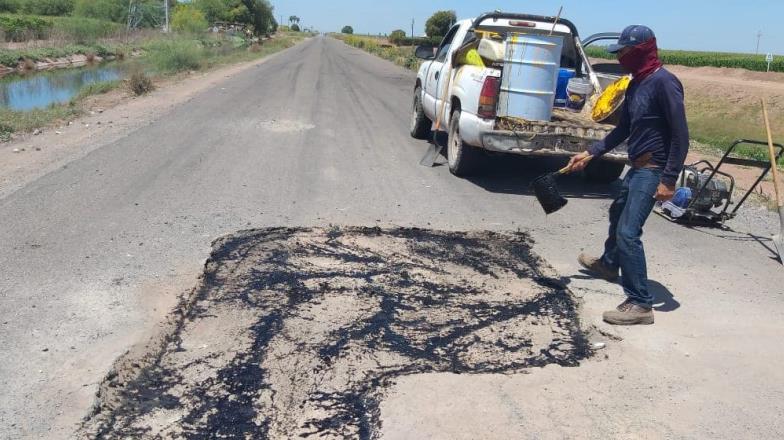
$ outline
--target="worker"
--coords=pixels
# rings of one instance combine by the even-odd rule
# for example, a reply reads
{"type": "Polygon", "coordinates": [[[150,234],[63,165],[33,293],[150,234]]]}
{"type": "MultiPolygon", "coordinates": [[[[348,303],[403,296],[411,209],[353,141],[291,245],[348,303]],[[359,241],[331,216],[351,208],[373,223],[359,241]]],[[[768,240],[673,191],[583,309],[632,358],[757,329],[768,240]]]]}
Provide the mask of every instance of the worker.
{"type": "Polygon", "coordinates": [[[689,137],[684,105],[684,94],[681,82],[670,72],[663,68],[658,56],[657,42],[653,31],[646,26],[632,25],[624,29],[617,43],[607,49],[615,54],[621,66],[632,75],[632,80],[626,92],[619,125],[602,140],[590,146],[588,150],[572,157],[570,164],[572,171],[582,170],[593,160],[598,158],[627,140],[631,168],[624,177],[619,194],[609,209],[609,235],[605,243],[603,256],[596,258],[581,253],[577,261],[593,276],[610,281],[616,280],[620,268],[622,285],[627,298],[618,308],[603,313],[604,322],[617,325],[654,324],[653,295],[649,288],[644,250],[641,238],[645,222],[657,201],[667,201],[673,197],[676,181],[682,169],[689,147],[689,137]]]}

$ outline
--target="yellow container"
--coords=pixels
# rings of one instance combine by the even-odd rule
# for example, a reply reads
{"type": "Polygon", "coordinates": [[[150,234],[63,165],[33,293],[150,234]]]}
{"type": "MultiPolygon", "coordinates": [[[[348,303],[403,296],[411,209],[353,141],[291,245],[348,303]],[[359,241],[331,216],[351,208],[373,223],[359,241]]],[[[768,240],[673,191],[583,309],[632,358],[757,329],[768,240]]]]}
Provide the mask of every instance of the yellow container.
{"type": "Polygon", "coordinates": [[[616,123],[619,116],[619,111],[625,99],[625,93],[631,80],[631,76],[624,76],[608,86],[602,93],[592,110],[592,118],[595,122],[604,123],[616,123]]]}

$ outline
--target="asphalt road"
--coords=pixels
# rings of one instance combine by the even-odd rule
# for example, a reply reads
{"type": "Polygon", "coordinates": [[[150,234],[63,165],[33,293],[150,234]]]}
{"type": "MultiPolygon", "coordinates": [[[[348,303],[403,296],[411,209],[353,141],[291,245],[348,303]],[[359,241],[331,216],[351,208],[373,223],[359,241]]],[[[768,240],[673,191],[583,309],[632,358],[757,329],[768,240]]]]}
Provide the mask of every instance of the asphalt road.
{"type": "MultiPolygon", "coordinates": [[[[140,129],[30,183],[0,200],[0,324],[0,373],[4,397],[0,405],[0,437],[67,438],[89,407],[98,382],[108,371],[113,360],[152,329],[176,294],[188,289],[209,252],[212,239],[244,228],[270,226],[372,225],[429,227],[450,230],[531,230],[536,250],[566,277],[576,274],[575,255],[583,248],[598,252],[605,231],[606,211],[614,186],[588,185],[573,176],[563,182],[571,203],[555,216],[545,217],[528,191],[528,183],[541,169],[559,164],[538,160],[497,159],[486,177],[463,181],[450,175],[446,167],[424,168],[417,164],[428,144],[408,137],[408,120],[414,74],[334,40],[314,38],[230,79],[140,129]]],[[[784,271],[773,259],[765,238],[770,232],[768,223],[743,220],[733,225],[740,232],[692,230],[653,217],[646,229],[651,275],[666,306],[657,315],[657,325],[647,329],[618,330],[631,363],[625,376],[661,385],[666,367],[679,369],[679,386],[691,393],[680,420],[678,411],[654,424],[677,436],[696,426],[729,434],[779,434],[784,378],[781,370],[780,317],[784,271]],[[671,361],[673,340],[679,340],[691,363],[671,361]]],[[[627,422],[646,430],[645,416],[657,417],[656,406],[629,401],[634,409],[613,406],[615,396],[628,390],[624,384],[606,384],[594,400],[614,428],[627,422]]],[[[438,429],[440,419],[409,400],[392,398],[382,411],[389,437],[427,431],[426,426],[406,423],[428,415],[438,429]]],[[[620,301],[618,288],[577,277],[565,278],[585,301],[585,321],[598,322],[598,310],[620,301]]],[[[464,416],[450,427],[464,434],[477,426],[464,416]]],[[[585,383],[579,367],[559,383],[585,383]]],[[[617,369],[594,377],[615,378],[617,369]]],[[[631,431],[605,429],[620,436],[631,431]]],[[[540,418],[558,417],[554,409],[540,418]]],[[[497,405],[524,405],[506,400],[497,405]]],[[[461,389],[448,381],[443,388],[461,389]]]]}

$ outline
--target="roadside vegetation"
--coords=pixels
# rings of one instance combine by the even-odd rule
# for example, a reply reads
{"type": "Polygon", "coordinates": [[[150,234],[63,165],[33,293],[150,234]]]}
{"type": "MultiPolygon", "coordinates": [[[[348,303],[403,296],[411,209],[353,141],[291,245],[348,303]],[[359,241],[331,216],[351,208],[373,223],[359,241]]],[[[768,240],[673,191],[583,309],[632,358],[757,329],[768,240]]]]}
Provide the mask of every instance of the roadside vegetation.
{"type": "MultiPolygon", "coordinates": [[[[767,69],[766,54],[752,54],[690,51],[672,50],[665,50],[659,49],[659,57],[665,64],[680,65],[691,67],[715,67],[738,68],[755,71],[765,72],[767,69]]],[[[615,55],[608,52],[603,47],[587,47],[586,51],[588,56],[596,58],[615,59],[615,55]]],[[[784,56],[775,56],[770,65],[770,71],[777,72],[784,72],[784,56]]]]}
{"type": "Polygon", "coordinates": [[[170,32],[166,33],[161,30],[163,8],[160,1],[137,0],[137,13],[128,17],[128,0],[0,0],[0,73],[4,67],[22,71],[35,69],[37,63],[68,59],[81,54],[87,61],[111,59],[128,60],[135,66],[126,80],[92,84],[85,87],[68,103],[37,110],[20,112],[0,108],[0,141],[9,139],[12,133],[29,132],[37,128],[72,119],[83,111],[80,104],[85,98],[123,87],[135,95],[142,95],[154,89],[156,83],[169,76],[231,63],[254,60],[292,46],[311,34],[290,30],[299,28],[299,17],[292,16],[286,31],[278,31],[271,4],[266,0],[194,0],[187,2],[171,1],[170,32]]]}

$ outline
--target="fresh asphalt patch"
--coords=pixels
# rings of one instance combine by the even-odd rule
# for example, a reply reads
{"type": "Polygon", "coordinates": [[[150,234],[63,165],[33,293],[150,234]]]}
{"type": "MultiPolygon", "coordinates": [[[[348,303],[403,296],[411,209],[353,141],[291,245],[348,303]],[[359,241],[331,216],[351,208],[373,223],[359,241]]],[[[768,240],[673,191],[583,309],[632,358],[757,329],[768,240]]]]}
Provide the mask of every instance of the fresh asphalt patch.
{"type": "Polygon", "coordinates": [[[241,232],[216,241],[200,284],[175,314],[178,323],[141,361],[123,361],[104,381],[94,413],[85,422],[81,432],[85,437],[110,438],[286,438],[314,436],[328,438],[376,438],[381,421],[379,407],[386,389],[400,376],[432,372],[447,372],[463,374],[524,372],[527,368],[552,364],[575,366],[591,353],[577,321],[576,302],[547,265],[532,252],[530,238],[523,233],[449,232],[416,229],[342,228],[273,228],[241,232]]]}

